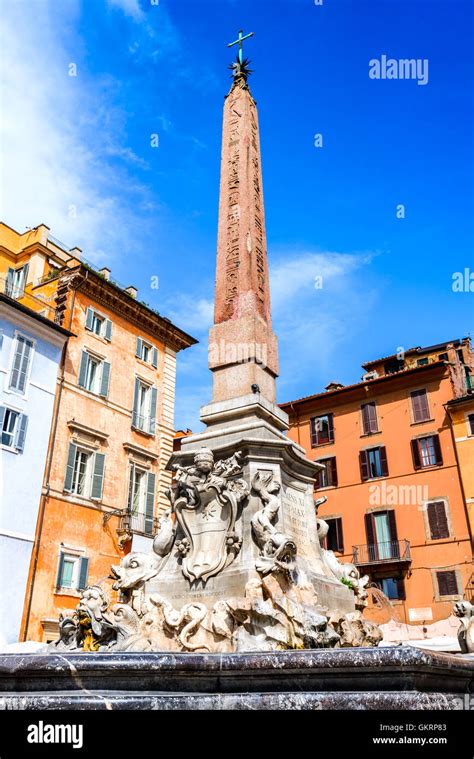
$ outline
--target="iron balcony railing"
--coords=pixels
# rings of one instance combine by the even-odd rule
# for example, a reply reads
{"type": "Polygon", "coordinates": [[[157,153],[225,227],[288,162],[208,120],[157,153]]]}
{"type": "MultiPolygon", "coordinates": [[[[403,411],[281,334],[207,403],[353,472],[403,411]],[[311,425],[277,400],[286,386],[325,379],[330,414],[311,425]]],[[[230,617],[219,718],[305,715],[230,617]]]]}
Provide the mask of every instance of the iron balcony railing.
{"type": "Polygon", "coordinates": [[[151,518],[142,513],[138,512],[135,513],[127,510],[121,518],[121,528],[128,532],[151,536],[155,535],[158,529],[158,521],[156,517],[151,518]]]}
{"type": "Polygon", "coordinates": [[[0,278],[0,292],[13,300],[15,300],[39,314],[53,321],[56,313],[56,307],[52,305],[49,298],[34,295],[22,286],[18,286],[14,284],[8,279],[0,278]]]}
{"type": "Polygon", "coordinates": [[[378,564],[395,562],[404,563],[411,562],[410,544],[407,539],[400,540],[388,541],[365,545],[353,546],[353,564],[358,565],[378,564]]]}

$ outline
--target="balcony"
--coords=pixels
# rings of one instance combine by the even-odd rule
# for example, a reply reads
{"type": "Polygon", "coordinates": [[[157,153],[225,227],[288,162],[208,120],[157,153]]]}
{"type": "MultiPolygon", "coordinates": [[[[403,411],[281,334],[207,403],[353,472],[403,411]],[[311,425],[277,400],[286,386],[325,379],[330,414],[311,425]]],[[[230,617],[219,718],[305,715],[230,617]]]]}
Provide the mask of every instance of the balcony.
{"type": "Polygon", "coordinates": [[[52,321],[55,319],[56,309],[55,305],[51,305],[51,299],[46,297],[32,295],[31,293],[22,286],[17,286],[8,280],[0,277],[0,293],[7,296],[13,300],[17,301],[24,306],[52,321]]]}
{"type": "Polygon", "coordinates": [[[142,513],[132,513],[127,510],[121,518],[120,523],[120,529],[126,533],[146,535],[147,536],[155,536],[158,529],[158,521],[156,517],[152,519],[146,517],[146,515],[142,513]]]}
{"type": "Polygon", "coordinates": [[[353,546],[353,563],[357,566],[367,566],[396,564],[398,566],[411,563],[410,542],[405,539],[358,546],[353,546]]]}

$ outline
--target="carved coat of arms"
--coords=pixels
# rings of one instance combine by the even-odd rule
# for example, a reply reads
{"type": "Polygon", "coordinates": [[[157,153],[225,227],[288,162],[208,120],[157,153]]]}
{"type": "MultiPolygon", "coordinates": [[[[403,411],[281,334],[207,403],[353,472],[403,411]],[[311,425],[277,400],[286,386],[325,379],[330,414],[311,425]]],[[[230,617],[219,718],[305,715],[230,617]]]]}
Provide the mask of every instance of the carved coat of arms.
{"type": "Polygon", "coordinates": [[[182,564],[183,574],[192,582],[199,580],[206,581],[232,562],[240,549],[242,539],[234,532],[239,503],[248,495],[249,490],[245,481],[236,477],[242,471],[239,451],[231,458],[214,463],[213,451],[203,448],[194,456],[194,465],[187,467],[175,465],[176,477],[175,485],[169,496],[178,522],[181,527],[185,537],[176,544],[183,557],[182,564]]]}

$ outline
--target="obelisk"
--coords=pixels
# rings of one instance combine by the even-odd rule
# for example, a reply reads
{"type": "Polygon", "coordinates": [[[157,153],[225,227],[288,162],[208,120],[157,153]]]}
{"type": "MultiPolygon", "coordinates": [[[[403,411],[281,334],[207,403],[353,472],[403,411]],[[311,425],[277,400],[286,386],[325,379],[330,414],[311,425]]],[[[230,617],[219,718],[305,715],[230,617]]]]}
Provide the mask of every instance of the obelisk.
{"type": "Polygon", "coordinates": [[[210,331],[209,352],[209,366],[213,373],[213,402],[219,402],[256,392],[272,403],[276,401],[275,379],[278,373],[278,358],[277,339],[272,328],[259,131],[257,107],[248,85],[248,63],[239,60],[234,64],[233,83],[224,106],[218,233],[214,325],[210,331]]]}

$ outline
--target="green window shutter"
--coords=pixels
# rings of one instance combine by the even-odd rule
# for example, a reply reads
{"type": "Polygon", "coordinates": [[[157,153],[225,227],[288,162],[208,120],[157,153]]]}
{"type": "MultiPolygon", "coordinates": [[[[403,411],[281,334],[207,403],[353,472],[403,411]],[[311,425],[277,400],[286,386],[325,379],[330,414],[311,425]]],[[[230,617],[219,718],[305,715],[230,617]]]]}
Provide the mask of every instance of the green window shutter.
{"type": "Polygon", "coordinates": [[[88,573],[88,569],[89,559],[85,557],[81,557],[80,564],[78,590],[82,590],[87,587],[88,573]]]}
{"type": "Polygon", "coordinates": [[[136,356],[140,358],[142,357],[142,339],[139,337],[137,337],[136,340],[136,356]]]}
{"type": "Polygon", "coordinates": [[[158,365],[158,351],[156,347],[153,347],[152,356],[152,366],[156,369],[158,365]]]}
{"type": "Polygon", "coordinates": [[[89,306],[86,311],[86,329],[90,331],[92,330],[94,313],[93,309],[89,306]]]}
{"type": "Polygon", "coordinates": [[[155,436],[156,432],[156,419],[157,397],[157,388],[152,386],[151,391],[150,413],[149,424],[149,433],[155,436]]]}
{"type": "Polygon", "coordinates": [[[139,422],[138,415],[139,417],[138,410],[139,387],[140,385],[139,380],[136,376],[135,378],[134,397],[132,415],[132,427],[138,428],[139,424],[137,423],[139,422]]]}
{"type": "Polygon", "coordinates": [[[85,388],[88,359],[88,353],[84,350],[81,355],[81,359],[78,380],[78,385],[85,388]]]}
{"type": "Polygon", "coordinates": [[[14,445],[18,452],[22,453],[24,449],[26,435],[26,431],[28,422],[28,416],[21,413],[17,423],[17,427],[15,435],[15,441],[14,445]]]}
{"type": "Polygon", "coordinates": [[[132,490],[134,475],[135,467],[134,463],[130,465],[129,479],[128,500],[128,509],[130,513],[132,510],[132,490]]]}
{"type": "Polygon", "coordinates": [[[110,319],[106,319],[105,326],[105,339],[110,342],[112,338],[112,322],[110,319]]]}
{"type": "Polygon", "coordinates": [[[103,486],[105,459],[105,455],[96,451],[94,459],[94,470],[92,480],[91,499],[98,500],[102,499],[103,486]]]}
{"type": "Polygon", "coordinates": [[[4,419],[6,411],[5,407],[4,406],[0,406],[0,442],[1,440],[1,435],[3,428],[4,419]]]}
{"type": "Polygon", "coordinates": [[[6,294],[10,296],[11,296],[13,288],[13,284],[14,270],[13,268],[9,268],[8,270],[6,284],[6,294]]]}
{"type": "Polygon", "coordinates": [[[145,521],[145,532],[148,534],[153,534],[154,518],[155,483],[156,475],[150,472],[147,477],[147,494],[146,498],[145,521]]]}
{"type": "Polygon", "coordinates": [[[23,268],[23,283],[22,290],[24,291],[25,288],[27,283],[29,267],[29,263],[26,263],[23,268]]]}
{"type": "Polygon", "coordinates": [[[72,488],[73,477],[74,471],[74,464],[76,455],[76,451],[77,447],[74,443],[69,443],[66,472],[64,486],[64,492],[71,492],[72,488]]]}
{"type": "Polygon", "coordinates": [[[59,561],[58,572],[56,582],[56,588],[60,588],[62,584],[62,577],[64,561],[64,555],[61,551],[60,553],[60,557],[59,561]]]}
{"type": "Polygon", "coordinates": [[[105,360],[102,364],[102,372],[100,393],[99,393],[102,397],[106,398],[108,397],[110,377],[110,363],[105,360]]]}

